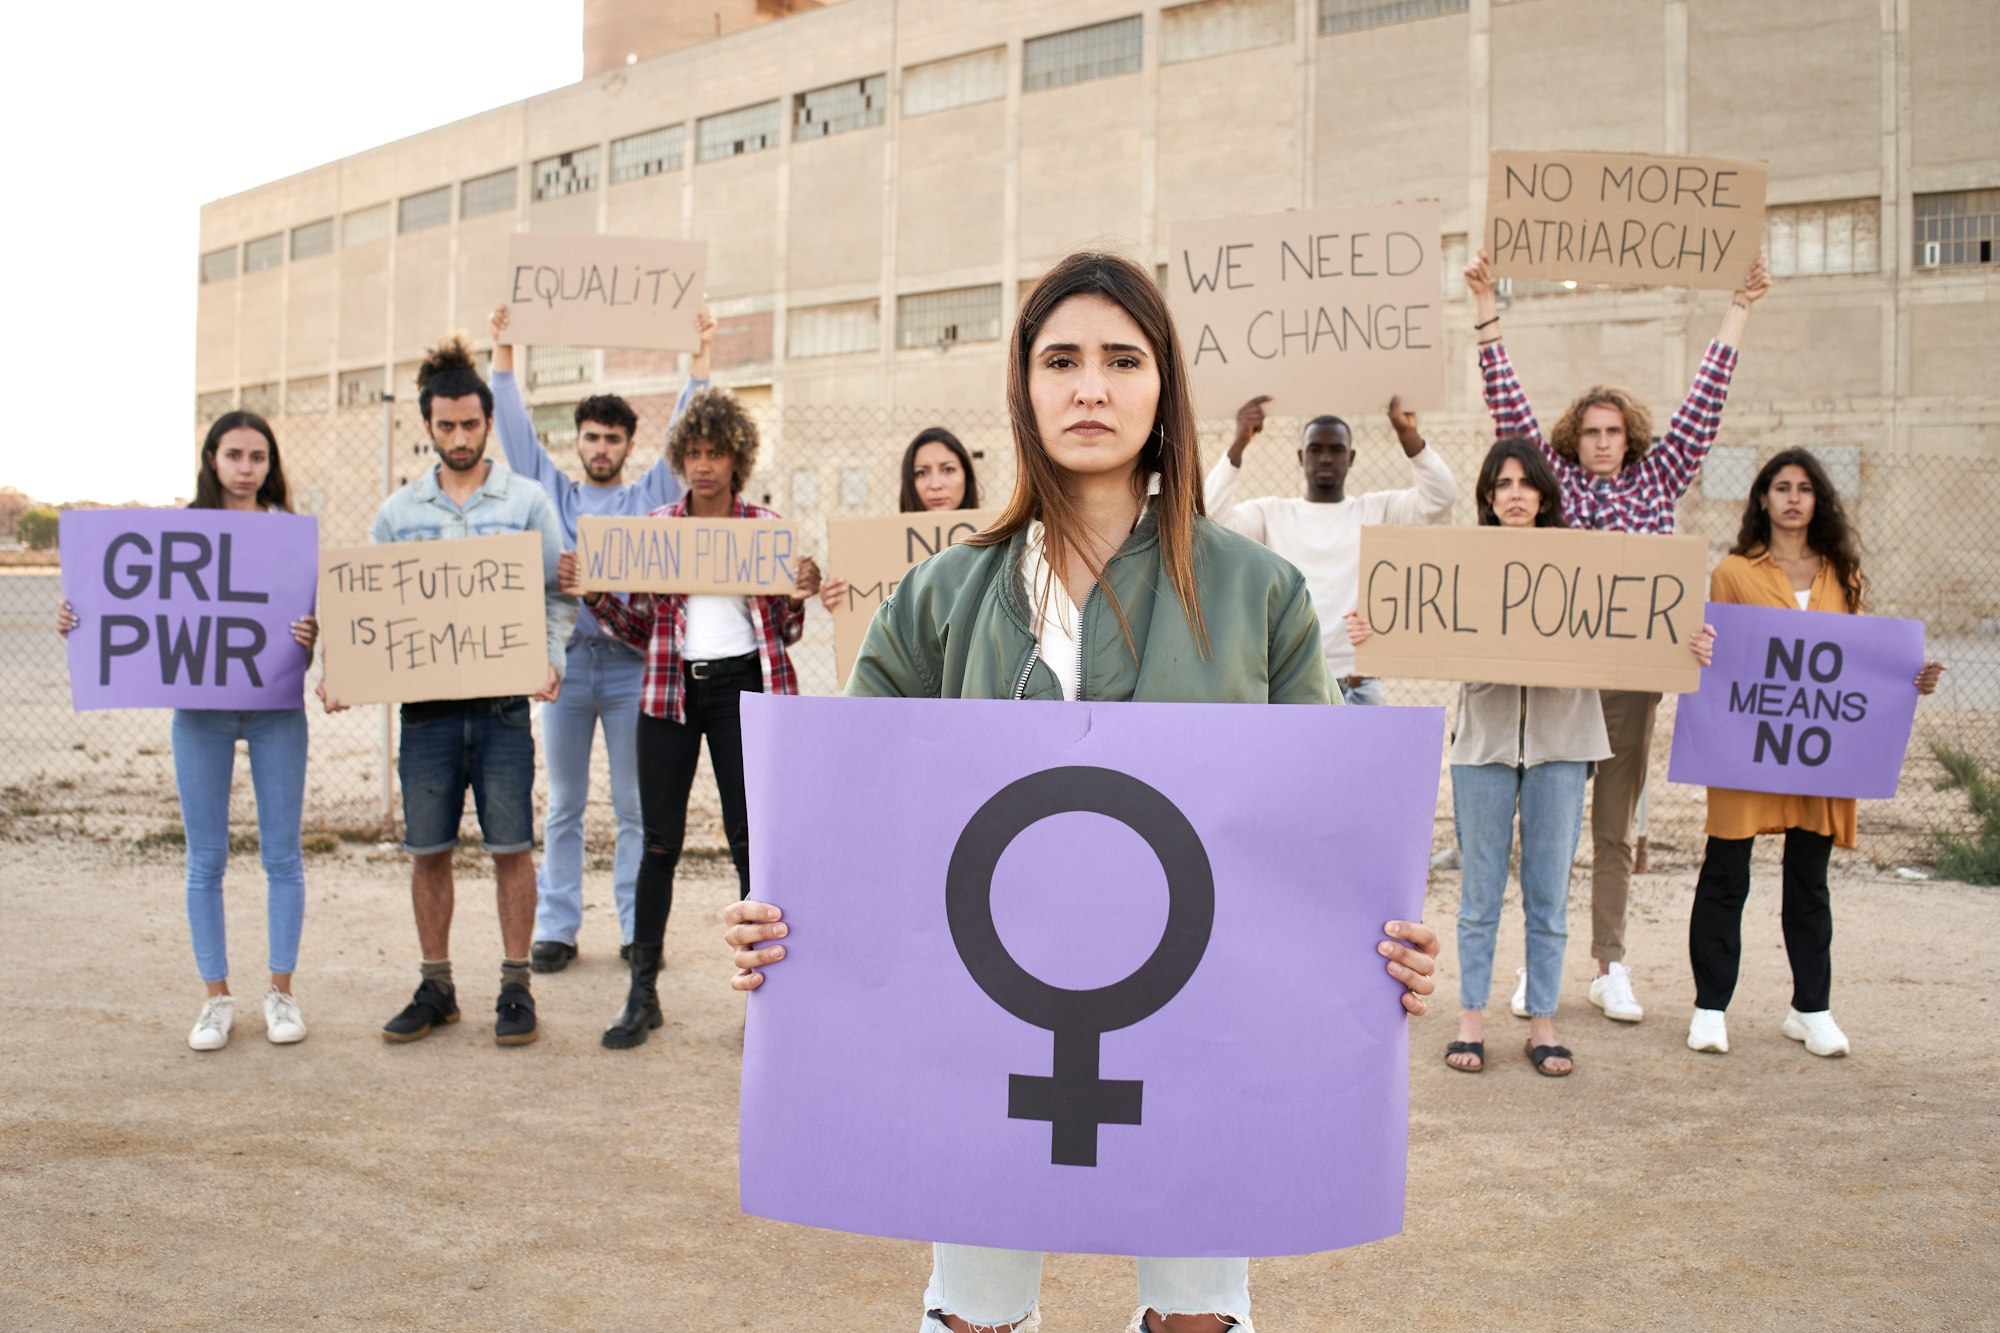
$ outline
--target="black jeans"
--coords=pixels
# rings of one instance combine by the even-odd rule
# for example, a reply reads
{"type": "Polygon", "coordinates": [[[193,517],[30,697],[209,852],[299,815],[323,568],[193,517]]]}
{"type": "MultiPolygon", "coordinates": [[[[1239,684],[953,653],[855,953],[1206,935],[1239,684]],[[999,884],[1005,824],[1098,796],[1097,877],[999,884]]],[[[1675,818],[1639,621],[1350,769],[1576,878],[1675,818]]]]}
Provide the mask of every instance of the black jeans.
{"type": "Polygon", "coordinates": [[[748,843],[739,702],[742,692],[762,693],[761,668],[753,653],[700,680],[684,676],[685,723],[639,714],[636,749],[644,841],[635,890],[634,943],[661,945],[671,906],[674,875],[685,837],[687,805],[703,736],[707,737],[709,757],[721,799],[724,827],[742,898],[749,896],[748,843]]]}
{"type": "MultiPolygon", "coordinates": [[[[1741,917],[1750,888],[1753,839],[1708,838],[1690,919],[1689,949],[1696,986],[1696,1007],[1720,1010],[1728,1008],[1738,977],[1741,948],[1741,917]]],[[[1793,975],[1792,1007],[1804,1014],[1829,1009],[1832,924],[1827,875],[1832,842],[1830,837],[1793,827],[1786,831],[1783,858],[1782,932],[1793,975]]]]}

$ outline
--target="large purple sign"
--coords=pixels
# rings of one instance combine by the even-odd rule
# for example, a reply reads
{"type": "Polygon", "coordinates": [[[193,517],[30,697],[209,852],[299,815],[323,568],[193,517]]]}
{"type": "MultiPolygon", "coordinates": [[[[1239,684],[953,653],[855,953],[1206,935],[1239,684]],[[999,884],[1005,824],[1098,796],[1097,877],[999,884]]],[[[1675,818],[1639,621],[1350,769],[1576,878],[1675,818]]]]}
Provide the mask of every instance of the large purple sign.
{"type": "Polygon", "coordinates": [[[754,894],[784,908],[791,952],[748,999],[740,1130],[742,1208],[756,1215],[866,1234],[1037,1250],[1178,1256],[1313,1253],[1378,1239],[1401,1230],[1407,1138],[1407,1020],[1377,947],[1384,922],[1421,913],[1443,734],[1442,709],[750,697],[743,716],[754,894]]]}
{"type": "Polygon", "coordinates": [[[1703,670],[1700,691],[1679,697],[1668,778],[1679,783],[1791,795],[1885,799],[1895,796],[1918,697],[1914,682],[1924,661],[1924,625],[1918,621],[1709,602],[1705,617],[1718,629],[1713,664],[1703,670]]]}
{"type": "Polygon", "coordinates": [[[59,536],[63,593],[81,622],[67,639],[73,706],[77,711],[114,708],[275,709],[301,706],[309,654],[291,636],[290,622],[313,611],[317,576],[317,527],[313,517],[213,510],[114,509],[63,513],[59,536]]]}

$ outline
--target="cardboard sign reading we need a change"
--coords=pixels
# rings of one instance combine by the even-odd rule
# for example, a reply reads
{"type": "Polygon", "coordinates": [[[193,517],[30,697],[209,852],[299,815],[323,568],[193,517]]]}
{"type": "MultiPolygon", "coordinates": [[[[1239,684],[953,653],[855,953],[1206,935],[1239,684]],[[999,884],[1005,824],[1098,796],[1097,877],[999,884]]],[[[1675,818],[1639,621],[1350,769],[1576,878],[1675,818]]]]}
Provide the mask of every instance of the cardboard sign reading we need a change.
{"type": "Polygon", "coordinates": [[[1362,675],[1565,687],[1680,692],[1697,689],[1701,671],[1687,644],[1702,625],[1707,548],[1697,538],[1541,529],[1370,527],[1362,528],[1358,607],[1376,633],[1357,648],[1357,669],[1362,675]]]}
{"type": "Polygon", "coordinates": [[[505,287],[510,339],[522,345],[628,348],[699,352],[700,339],[696,321],[703,300],[707,245],[697,242],[602,236],[543,236],[518,234],[511,238],[505,287]]]}
{"type": "Polygon", "coordinates": [[[581,515],[576,546],[582,590],[586,592],[641,592],[755,596],[795,593],[798,531],[790,521],[770,519],[671,517],[616,517],[581,515]]]}
{"type": "Polygon", "coordinates": [[[1495,276],[1731,290],[1741,286],[1761,247],[1768,169],[1756,161],[1591,152],[1527,152],[1502,150],[1490,154],[1485,245],[1495,276]]]}
{"type": "Polygon", "coordinates": [[[1229,418],[1249,398],[1270,394],[1278,414],[1301,415],[1382,405],[1398,393],[1410,410],[1443,407],[1445,378],[1440,255],[1440,210],[1436,202],[1301,211],[1172,224],[1167,288],[1188,363],[1198,417],[1229,418]]]}
{"type": "Polygon", "coordinates": [[[828,518],[828,570],[847,581],[846,595],[832,614],[837,683],[844,688],[877,608],[894,592],[902,577],[923,560],[991,526],[999,518],[1000,510],[957,510],[859,518],[828,518]]]}
{"type": "Polygon", "coordinates": [[[543,547],[538,533],[522,532],[463,539],[323,548],[319,556],[319,602],[327,697],[349,705],[525,695],[544,688],[549,664],[543,547]]]}

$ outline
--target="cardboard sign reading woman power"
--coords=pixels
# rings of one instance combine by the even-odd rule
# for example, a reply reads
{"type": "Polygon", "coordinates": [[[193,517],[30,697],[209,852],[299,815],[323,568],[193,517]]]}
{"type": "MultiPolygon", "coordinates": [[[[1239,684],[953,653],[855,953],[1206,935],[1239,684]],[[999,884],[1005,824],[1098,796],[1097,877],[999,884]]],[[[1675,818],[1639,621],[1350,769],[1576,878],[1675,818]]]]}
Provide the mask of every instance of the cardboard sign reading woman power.
{"type": "Polygon", "coordinates": [[[1528,685],[1673,692],[1692,691],[1700,685],[1700,671],[1687,642],[1701,628],[1706,571],[1706,545],[1697,538],[1546,529],[1370,527],[1362,528],[1358,607],[1376,633],[1357,649],[1357,669],[1362,675],[1528,685]]]}
{"type": "Polygon", "coordinates": [[[1422,910],[1443,710],[744,696],[744,753],[756,894],[785,910],[789,952],[748,999],[740,1120],[741,1206],[759,1216],[869,1234],[1026,1249],[1182,1256],[1305,1254],[1381,1238],[1401,1230],[1407,1136],[1408,1022],[1376,948],[1384,923],[1422,910]]]}
{"type": "Polygon", "coordinates": [[[580,515],[576,548],[582,590],[586,592],[642,592],[755,596],[794,593],[799,536],[796,526],[783,520],[679,517],[616,517],[580,515]]]}

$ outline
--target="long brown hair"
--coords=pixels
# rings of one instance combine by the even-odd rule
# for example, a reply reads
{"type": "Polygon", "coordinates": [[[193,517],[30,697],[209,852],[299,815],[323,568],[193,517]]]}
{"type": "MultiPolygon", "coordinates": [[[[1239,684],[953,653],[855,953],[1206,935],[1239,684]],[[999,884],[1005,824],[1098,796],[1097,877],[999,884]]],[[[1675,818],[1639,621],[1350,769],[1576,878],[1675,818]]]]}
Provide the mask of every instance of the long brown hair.
{"type": "Polygon", "coordinates": [[[1805,472],[1814,494],[1814,510],[1806,534],[1806,546],[1830,565],[1843,590],[1850,613],[1861,613],[1867,582],[1861,570],[1859,542],[1828,473],[1815,455],[1802,448],[1780,451],[1764,464],[1753,481],[1732,555],[1747,555],[1770,548],[1771,522],[1764,501],[1778,473],[1787,466],[1796,466],[1805,472]]]}
{"type": "Polygon", "coordinates": [[[941,426],[933,426],[921,431],[907,447],[900,466],[900,484],[899,511],[905,513],[924,512],[926,507],[917,489],[915,475],[916,456],[923,446],[934,443],[946,448],[956,457],[965,480],[964,492],[957,509],[970,510],[979,508],[979,494],[976,473],[969,453],[964,445],[952,432],[941,426]]]}
{"type": "Polygon", "coordinates": [[[269,454],[269,471],[255,498],[259,505],[282,512],[291,512],[288,486],[283,470],[278,445],[272,428],[262,416],[252,412],[238,410],[225,413],[212,424],[205,438],[199,458],[196,494],[188,507],[192,509],[220,509],[225,507],[224,493],[216,468],[216,457],[222,437],[237,429],[250,429],[262,435],[267,443],[269,454]]]}
{"type": "MultiPolygon", "coordinates": [[[[1154,427],[1139,455],[1132,480],[1142,499],[1149,472],[1161,476],[1156,508],[1161,561],[1204,656],[1210,651],[1195,580],[1193,542],[1195,519],[1205,512],[1196,426],[1183,352],[1165,299],[1150,273],[1125,257],[1099,252],[1079,252],[1066,257],[1044,276],[1022,304],[1012,334],[1006,391],[1017,456],[1015,488],[995,526],[967,541],[984,546],[1005,541],[1037,519],[1044,524],[1044,550],[1051,569],[1060,569],[1069,550],[1080,549],[1081,520],[1063,485],[1064,473],[1050,456],[1041,437],[1029,391],[1029,372],[1035,339],[1051,314],[1063,301],[1078,295],[1098,295],[1118,305],[1137,325],[1153,351],[1161,382],[1154,427]]],[[[1137,655],[1124,612],[1111,588],[1104,587],[1131,650],[1137,655]]],[[[1101,584],[1103,568],[1086,554],[1085,563],[1101,584]]]]}
{"type": "Polygon", "coordinates": [[[1584,413],[1592,407],[1606,407],[1619,411],[1625,428],[1627,452],[1620,469],[1636,462],[1648,452],[1653,443],[1653,425],[1650,411],[1627,390],[1609,386],[1594,386],[1572,403],[1549,432],[1549,444],[1557,455],[1572,463],[1578,462],[1578,446],[1584,413]]]}
{"type": "Polygon", "coordinates": [[[1475,487],[1475,499],[1479,525],[1497,526],[1500,522],[1493,501],[1504,463],[1511,458],[1521,465],[1526,483],[1538,493],[1541,502],[1533,526],[1537,528],[1566,528],[1560,483],[1540,450],[1531,440],[1520,436],[1507,436],[1495,441],[1482,465],[1475,487]]]}

